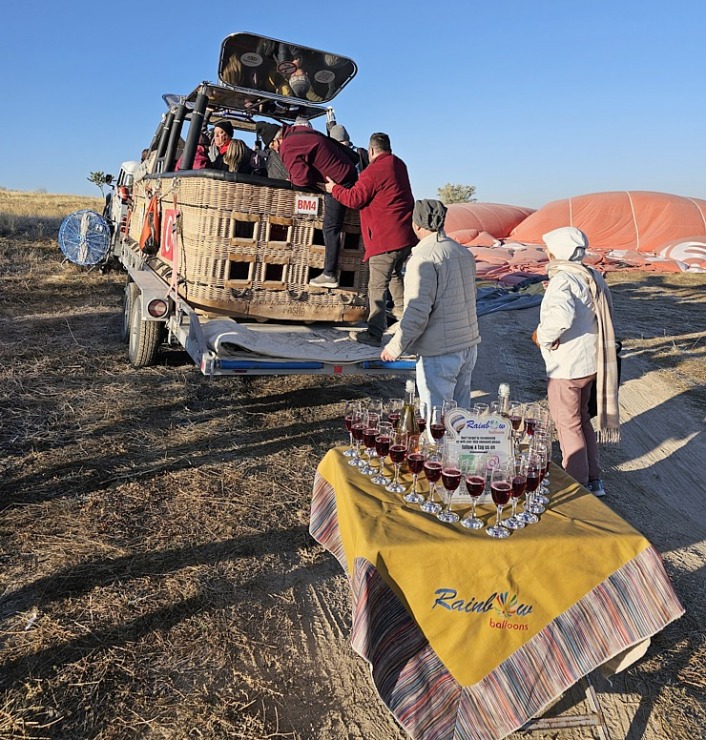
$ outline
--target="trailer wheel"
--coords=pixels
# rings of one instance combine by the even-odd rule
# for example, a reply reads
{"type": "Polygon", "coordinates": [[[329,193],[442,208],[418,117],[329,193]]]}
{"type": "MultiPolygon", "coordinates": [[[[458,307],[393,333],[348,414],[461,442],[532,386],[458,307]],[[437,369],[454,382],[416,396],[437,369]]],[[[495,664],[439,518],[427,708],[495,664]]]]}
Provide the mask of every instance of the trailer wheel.
{"type": "Polygon", "coordinates": [[[130,311],[130,325],[128,352],[129,359],[132,365],[139,368],[154,365],[158,349],[161,343],[161,338],[163,323],[156,321],[142,320],[142,301],[138,291],[134,297],[130,311]]]}
{"type": "Polygon", "coordinates": [[[130,335],[131,315],[135,296],[139,295],[139,290],[136,284],[132,281],[128,279],[124,288],[123,301],[123,309],[122,322],[120,334],[121,341],[125,343],[129,342],[130,335]]]}

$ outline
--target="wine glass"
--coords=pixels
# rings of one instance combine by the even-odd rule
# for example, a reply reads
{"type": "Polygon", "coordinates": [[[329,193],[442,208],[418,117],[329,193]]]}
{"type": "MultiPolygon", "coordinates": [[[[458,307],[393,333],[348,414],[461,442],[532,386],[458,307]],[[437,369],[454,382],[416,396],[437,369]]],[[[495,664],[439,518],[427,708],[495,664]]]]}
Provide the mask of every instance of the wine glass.
{"type": "Polygon", "coordinates": [[[406,458],[408,467],[413,476],[412,488],[408,493],[403,496],[405,502],[413,504],[421,504],[425,502],[425,498],[417,489],[419,474],[423,471],[427,453],[424,445],[420,443],[420,437],[416,435],[409,435],[407,439],[407,451],[406,458]]]}
{"type": "Polygon", "coordinates": [[[458,522],[460,518],[458,514],[450,509],[452,499],[454,493],[460,485],[462,475],[459,462],[459,456],[455,449],[446,449],[443,454],[441,475],[444,493],[443,496],[445,508],[437,514],[437,518],[441,521],[447,523],[453,523],[458,522]]]}
{"type": "Polygon", "coordinates": [[[471,510],[460,522],[463,526],[469,529],[482,529],[485,523],[476,516],[476,507],[478,499],[484,491],[486,482],[486,456],[482,455],[476,455],[464,467],[466,489],[471,499],[471,510]]]}
{"type": "Polygon", "coordinates": [[[537,455],[540,461],[540,471],[539,476],[540,484],[534,496],[534,501],[538,504],[545,506],[549,503],[549,499],[544,492],[541,484],[548,468],[550,454],[547,445],[542,442],[539,432],[535,432],[530,449],[531,452],[537,455]]]}
{"type": "Polygon", "coordinates": [[[535,403],[530,403],[525,406],[524,422],[525,434],[531,439],[533,436],[540,415],[539,406],[535,403]]]}
{"type": "Polygon", "coordinates": [[[437,450],[434,444],[429,451],[426,459],[424,463],[424,471],[430,487],[429,494],[427,498],[420,508],[426,513],[437,514],[441,511],[442,507],[440,503],[433,499],[437,489],[435,484],[440,480],[442,471],[442,456],[437,450]]]}
{"type": "Polygon", "coordinates": [[[525,524],[517,515],[517,506],[519,499],[525,494],[527,480],[521,468],[521,462],[520,458],[516,458],[511,481],[512,488],[511,491],[511,499],[512,509],[510,517],[502,521],[502,525],[509,529],[519,529],[524,528],[525,524]]]}
{"type": "Polygon", "coordinates": [[[417,397],[415,404],[415,414],[419,432],[421,438],[427,427],[428,408],[426,403],[420,401],[417,397]]]}
{"type": "Polygon", "coordinates": [[[493,501],[497,508],[497,513],[496,524],[486,530],[487,534],[494,538],[502,539],[506,538],[510,535],[511,531],[502,525],[502,511],[504,506],[510,500],[512,488],[512,477],[511,468],[505,467],[497,467],[493,469],[491,480],[491,493],[493,501]]]}
{"type": "Polygon", "coordinates": [[[406,489],[399,481],[400,469],[406,455],[408,442],[406,433],[395,430],[393,430],[389,451],[389,455],[394,467],[394,478],[392,482],[386,486],[386,490],[395,493],[403,493],[406,489]]]}
{"type": "Polygon", "coordinates": [[[515,455],[519,455],[519,444],[524,434],[523,413],[523,405],[517,401],[510,401],[509,408],[509,416],[512,428],[513,451],[515,455]]]}
{"type": "Polygon", "coordinates": [[[429,424],[429,432],[436,444],[437,450],[440,449],[441,441],[445,434],[445,426],[442,406],[433,406],[431,410],[429,424]]]}
{"type": "Polygon", "coordinates": [[[380,465],[376,475],[371,478],[372,482],[377,485],[386,486],[390,483],[390,479],[384,475],[384,460],[389,453],[393,430],[393,425],[389,422],[379,422],[375,439],[375,446],[376,456],[380,461],[380,465]]]}
{"type": "Polygon", "coordinates": [[[487,403],[479,402],[474,404],[473,409],[473,413],[477,415],[484,415],[488,413],[489,409],[489,405],[487,403]]]}
{"type": "Polygon", "coordinates": [[[445,399],[442,403],[442,416],[445,422],[447,414],[454,409],[457,408],[457,402],[452,399],[445,399]]]}
{"type": "Polygon", "coordinates": [[[363,434],[366,424],[366,412],[359,409],[352,412],[351,417],[351,432],[355,445],[355,455],[349,460],[348,464],[354,467],[362,468],[366,465],[365,461],[361,458],[360,450],[363,434]]]}
{"type": "Polygon", "coordinates": [[[394,428],[396,429],[399,423],[401,413],[404,403],[404,399],[400,398],[393,398],[389,400],[388,421],[392,423],[394,428]]]}
{"type": "Polygon", "coordinates": [[[492,401],[489,406],[489,414],[500,415],[502,409],[501,404],[497,401],[492,401]]]}
{"type": "Polygon", "coordinates": [[[364,465],[360,467],[360,472],[366,475],[373,475],[377,472],[376,468],[372,466],[372,460],[375,453],[375,442],[379,420],[378,414],[368,411],[363,412],[365,422],[362,440],[367,456],[367,461],[364,465]]]}
{"type": "Polygon", "coordinates": [[[552,455],[553,435],[551,421],[550,421],[547,428],[539,431],[535,431],[534,439],[538,442],[545,445],[548,451],[547,465],[545,474],[540,483],[540,492],[546,496],[549,492],[550,478],[549,465],[551,462],[552,455]]]}
{"type": "Polygon", "coordinates": [[[355,457],[355,449],[353,435],[351,429],[353,412],[360,410],[360,400],[350,400],[345,402],[344,421],[346,430],[349,434],[349,448],[342,454],[346,457],[355,457]]]}
{"type": "Polygon", "coordinates": [[[528,452],[521,455],[520,469],[526,480],[525,491],[525,498],[524,511],[517,515],[520,520],[526,525],[536,523],[539,521],[537,514],[543,512],[544,508],[539,505],[540,510],[536,511],[536,505],[532,499],[540,480],[540,471],[541,461],[537,455],[528,452]]]}
{"type": "Polygon", "coordinates": [[[366,406],[366,410],[377,415],[380,420],[382,420],[384,407],[382,399],[376,398],[371,398],[367,400],[366,406]]]}

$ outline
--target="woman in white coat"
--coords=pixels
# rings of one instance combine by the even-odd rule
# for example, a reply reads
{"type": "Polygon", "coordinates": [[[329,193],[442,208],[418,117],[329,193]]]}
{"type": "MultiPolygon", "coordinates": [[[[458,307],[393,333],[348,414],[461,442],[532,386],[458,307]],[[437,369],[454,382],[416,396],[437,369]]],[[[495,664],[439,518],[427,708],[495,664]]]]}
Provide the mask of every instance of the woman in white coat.
{"type": "Polygon", "coordinates": [[[597,384],[599,437],[604,441],[617,441],[619,433],[617,390],[617,361],[612,320],[612,299],[607,285],[601,274],[581,264],[588,242],[586,235],[576,227],[562,227],[543,235],[549,259],[548,272],[550,279],[541,306],[536,338],[546,366],[549,409],[555,424],[562,452],[564,470],[599,497],[605,494],[601,476],[598,446],[588,407],[593,381],[597,384]]]}

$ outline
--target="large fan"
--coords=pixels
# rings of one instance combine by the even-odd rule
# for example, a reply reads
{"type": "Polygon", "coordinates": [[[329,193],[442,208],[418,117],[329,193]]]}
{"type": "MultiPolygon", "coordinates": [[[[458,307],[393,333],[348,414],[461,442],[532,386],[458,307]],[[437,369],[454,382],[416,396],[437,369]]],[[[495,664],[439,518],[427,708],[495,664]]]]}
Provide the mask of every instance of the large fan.
{"type": "Polygon", "coordinates": [[[83,266],[95,265],[104,260],[110,247],[110,231],[108,223],[98,214],[89,210],[81,210],[69,214],[62,222],[59,231],[59,243],[61,250],[68,260],[76,264],[83,266]]]}

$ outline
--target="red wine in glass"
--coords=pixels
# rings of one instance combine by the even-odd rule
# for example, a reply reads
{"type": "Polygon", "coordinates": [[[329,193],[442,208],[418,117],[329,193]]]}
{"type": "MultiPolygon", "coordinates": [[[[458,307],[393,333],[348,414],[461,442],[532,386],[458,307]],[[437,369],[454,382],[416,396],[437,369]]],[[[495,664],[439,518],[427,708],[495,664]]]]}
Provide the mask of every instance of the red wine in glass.
{"type": "Polygon", "coordinates": [[[525,421],[525,431],[528,436],[533,436],[535,431],[536,423],[536,419],[531,418],[527,418],[525,421]]]}
{"type": "Polygon", "coordinates": [[[390,423],[392,423],[395,429],[398,427],[400,418],[400,411],[391,411],[388,415],[388,419],[390,423]]]}
{"type": "Polygon", "coordinates": [[[497,506],[503,506],[507,504],[510,499],[510,497],[512,490],[512,483],[505,481],[496,481],[491,484],[491,493],[493,501],[497,506]]]}
{"type": "Polygon", "coordinates": [[[357,423],[352,425],[351,432],[355,441],[359,442],[362,441],[365,428],[364,424],[357,423]]]}
{"type": "Polygon", "coordinates": [[[344,419],[346,431],[350,433],[351,432],[352,418],[352,414],[348,414],[350,415],[346,415],[344,419]]]}
{"type": "Polygon", "coordinates": [[[485,480],[482,476],[474,475],[468,475],[465,480],[467,490],[470,496],[477,497],[483,493],[485,486],[485,480]]]}
{"type": "Polygon", "coordinates": [[[389,453],[390,445],[390,436],[382,435],[375,438],[375,448],[377,455],[382,458],[386,457],[389,453]]]}
{"type": "Polygon", "coordinates": [[[458,468],[450,467],[442,468],[441,476],[444,487],[449,491],[455,491],[460,484],[461,478],[461,472],[458,468]]]}
{"type": "Polygon", "coordinates": [[[432,423],[430,426],[430,433],[433,439],[438,441],[438,440],[442,439],[445,433],[445,428],[444,424],[438,423],[432,423]]]}
{"type": "Polygon", "coordinates": [[[389,454],[391,461],[395,464],[401,464],[404,460],[406,455],[407,449],[405,445],[395,444],[397,445],[391,445],[389,449],[389,454]]]}
{"type": "Polygon", "coordinates": [[[418,429],[420,434],[423,434],[426,428],[426,421],[427,420],[422,417],[417,417],[417,421],[418,429]]]}
{"type": "Polygon", "coordinates": [[[539,484],[540,478],[539,474],[539,470],[535,469],[533,470],[528,470],[526,478],[526,491],[530,493],[534,492],[537,488],[539,484]]]}
{"type": "Polygon", "coordinates": [[[517,415],[513,415],[509,417],[511,418],[510,419],[513,431],[518,431],[520,428],[522,421],[522,417],[517,415]]]}
{"type": "Polygon", "coordinates": [[[423,465],[425,474],[428,481],[432,483],[438,482],[441,477],[442,470],[442,466],[441,462],[433,460],[427,460],[423,465]]]}
{"type": "Polygon", "coordinates": [[[362,440],[364,445],[367,449],[371,449],[375,447],[375,442],[377,434],[377,429],[368,427],[364,429],[362,440]]]}
{"type": "Polygon", "coordinates": [[[410,471],[415,475],[420,474],[424,468],[424,464],[425,458],[423,454],[419,453],[412,453],[407,455],[407,464],[410,471]]]}
{"type": "Polygon", "coordinates": [[[525,492],[527,484],[527,478],[523,475],[515,475],[512,480],[512,498],[518,498],[522,497],[525,492]]]}

